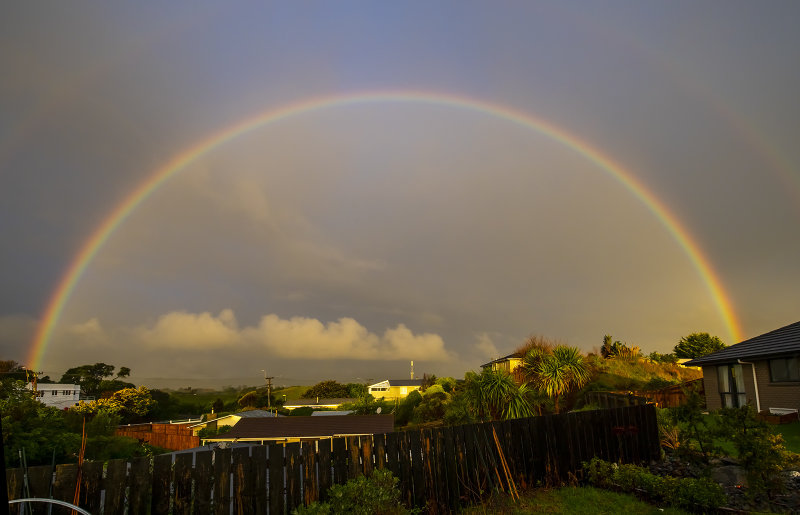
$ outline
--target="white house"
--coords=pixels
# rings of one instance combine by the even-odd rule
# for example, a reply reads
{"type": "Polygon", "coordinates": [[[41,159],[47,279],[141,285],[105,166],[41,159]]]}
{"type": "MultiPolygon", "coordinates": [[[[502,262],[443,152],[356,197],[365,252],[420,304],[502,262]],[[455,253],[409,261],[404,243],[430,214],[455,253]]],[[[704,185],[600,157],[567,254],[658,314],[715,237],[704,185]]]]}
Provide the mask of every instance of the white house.
{"type": "MultiPolygon", "coordinates": [[[[80,386],[75,384],[47,383],[37,383],[35,398],[47,406],[54,407],[60,409],[67,409],[77,404],[80,399],[80,386]]],[[[27,388],[33,391],[33,383],[28,383],[27,388]]]]}

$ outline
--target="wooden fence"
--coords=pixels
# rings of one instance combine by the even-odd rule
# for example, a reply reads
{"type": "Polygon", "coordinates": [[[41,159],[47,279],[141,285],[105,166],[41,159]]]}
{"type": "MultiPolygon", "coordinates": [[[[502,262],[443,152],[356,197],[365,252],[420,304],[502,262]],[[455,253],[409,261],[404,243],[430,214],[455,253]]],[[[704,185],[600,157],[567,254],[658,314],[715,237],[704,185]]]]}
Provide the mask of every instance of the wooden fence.
{"type": "Polygon", "coordinates": [[[186,424],[168,424],[148,423],[146,424],[137,424],[125,426],[119,426],[115,431],[115,435],[135,438],[146,442],[151,445],[172,450],[184,450],[200,446],[200,437],[194,436],[192,431],[186,424]]]}
{"type": "MultiPolygon", "coordinates": [[[[581,464],[595,456],[615,462],[640,462],[658,458],[660,452],[655,410],[651,404],[617,409],[587,411],[506,421],[407,431],[364,437],[343,437],[315,442],[276,444],[161,455],[129,461],[85,462],[79,471],[76,464],[58,465],[54,474],[49,466],[29,468],[28,481],[31,496],[47,497],[52,482],[53,498],[72,501],[78,480],[80,484],[80,506],[93,513],[166,514],[283,514],[302,504],[325,499],[329,487],[378,468],[391,470],[398,478],[404,501],[410,506],[422,507],[429,513],[445,513],[478,501],[494,489],[507,491],[513,483],[519,490],[529,486],[552,484],[582,476],[581,464]]],[[[20,469],[8,470],[9,499],[22,498],[23,475],[20,469]]],[[[67,513],[66,509],[55,507],[53,513],[67,513]]]]}
{"type": "Polygon", "coordinates": [[[704,389],[703,378],[676,385],[669,386],[658,390],[644,391],[617,392],[595,391],[586,393],[586,403],[604,408],[613,408],[651,403],[661,408],[677,407],[686,403],[690,393],[695,392],[704,399],[704,389]]]}

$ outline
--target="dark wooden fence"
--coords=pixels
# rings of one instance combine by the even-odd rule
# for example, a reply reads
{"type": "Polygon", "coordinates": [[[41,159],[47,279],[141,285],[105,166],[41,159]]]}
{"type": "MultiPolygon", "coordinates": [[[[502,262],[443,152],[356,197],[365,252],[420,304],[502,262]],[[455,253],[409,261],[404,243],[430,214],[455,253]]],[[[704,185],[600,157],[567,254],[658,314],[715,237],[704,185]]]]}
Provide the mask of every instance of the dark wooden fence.
{"type": "Polygon", "coordinates": [[[604,409],[609,409],[632,406],[645,405],[650,403],[646,397],[640,395],[636,395],[632,392],[621,393],[619,392],[593,391],[585,393],[585,402],[590,405],[597,406],[604,409]]]}
{"type": "MultiPolygon", "coordinates": [[[[343,437],[315,442],[276,444],[161,455],[129,461],[85,462],[79,471],[77,465],[58,465],[54,474],[50,467],[30,467],[28,477],[31,496],[47,497],[52,477],[53,498],[72,501],[78,480],[80,484],[80,506],[93,513],[172,514],[281,514],[316,500],[325,500],[329,487],[378,468],[391,470],[398,478],[404,501],[410,506],[424,507],[428,513],[445,513],[480,500],[491,491],[559,483],[582,475],[581,464],[595,456],[615,462],[640,462],[658,458],[660,452],[655,410],[651,404],[617,409],[598,410],[489,423],[406,431],[366,437],[343,437]]],[[[22,497],[23,474],[19,469],[8,470],[8,491],[10,500],[22,497]]],[[[53,513],[67,513],[67,509],[55,507],[53,513]]]]}
{"type": "Polygon", "coordinates": [[[192,431],[187,425],[181,424],[170,424],[148,423],[146,424],[136,424],[124,426],[119,426],[115,431],[115,435],[131,437],[144,441],[149,444],[159,447],[172,450],[184,450],[200,446],[200,437],[194,436],[192,431]]]}

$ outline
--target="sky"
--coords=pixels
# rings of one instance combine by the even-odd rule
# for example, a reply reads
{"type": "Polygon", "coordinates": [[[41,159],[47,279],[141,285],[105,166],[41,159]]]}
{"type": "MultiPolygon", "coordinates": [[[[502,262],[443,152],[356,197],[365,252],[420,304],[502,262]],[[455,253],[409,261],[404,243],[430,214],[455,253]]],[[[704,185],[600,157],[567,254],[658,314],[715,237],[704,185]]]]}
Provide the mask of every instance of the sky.
{"type": "Polygon", "coordinates": [[[729,345],[800,320],[800,145],[800,31],[800,4],[794,1],[622,2],[223,2],[12,2],[0,18],[0,356],[58,378],[70,367],[97,362],[130,367],[131,381],[156,387],[256,385],[268,374],[278,386],[329,380],[371,382],[417,373],[457,377],[511,351],[532,335],[593,351],[607,334],[645,351],[669,352],[683,335],[708,331],[729,345]]]}

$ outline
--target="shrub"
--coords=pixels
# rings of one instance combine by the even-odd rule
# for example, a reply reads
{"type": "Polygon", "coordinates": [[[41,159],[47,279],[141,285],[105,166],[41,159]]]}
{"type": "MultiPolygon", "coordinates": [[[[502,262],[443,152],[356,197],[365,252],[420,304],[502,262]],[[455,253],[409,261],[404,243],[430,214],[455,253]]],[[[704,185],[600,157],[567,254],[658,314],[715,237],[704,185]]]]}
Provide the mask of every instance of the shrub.
{"type": "Polygon", "coordinates": [[[786,486],[781,473],[790,463],[790,455],[783,446],[783,438],[779,435],[774,435],[765,421],[757,419],[755,409],[750,405],[739,408],[725,408],[719,411],[720,416],[719,435],[732,443],[737,453],[740,464],[746,471],[748,480],[748,494],[752,497],[772,496],[783,492],[786,486]]]}
{"type": "Polygon", "coordinates": [[[375,470],[370,477],[362,476],[349,480],[344,484],[332,486],[328,491],[328,501],[323,503],[315,502],[306,507],[298,507],[293,513],[299,515],[321,515],[345,513],[359,515],[397,515],[411,513],[401,503],[401,493],[397,485],[399,481],[389,470],[375,470]]]}
{"type": "Polygon", "coordinates": [[[606,462],[598,458],[594,458],[588,463],[583,463],[590,484],[603,488],[613,488],[632,493],[640,493],[657,502],[661,502],[692,511],[706,512],[717,508],[725,503],[725,495],[721,486],[706,478],[678,478],[654,475],[644,468],[633,465],[617,465],[606,462]]]}

